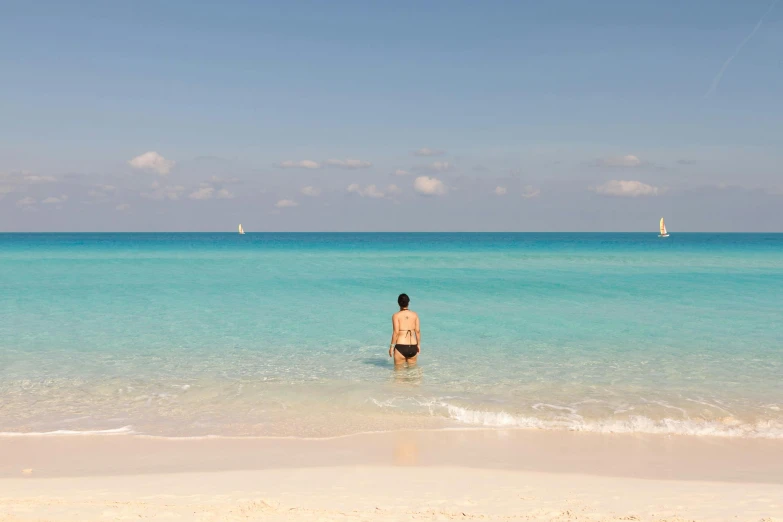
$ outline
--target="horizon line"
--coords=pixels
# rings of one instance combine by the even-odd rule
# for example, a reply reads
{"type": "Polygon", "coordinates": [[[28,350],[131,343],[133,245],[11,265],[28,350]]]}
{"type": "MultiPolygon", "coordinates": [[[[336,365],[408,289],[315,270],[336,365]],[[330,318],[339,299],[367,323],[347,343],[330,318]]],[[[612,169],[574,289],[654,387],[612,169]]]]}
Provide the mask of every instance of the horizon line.
{"type": "MultiPolygon", "coordinates": [[[[570,230],[556,231],[421,231],[334,231],[303,230],[299,231],[245,231],[244,235],[261,234],[645,234],[658,235],[658,231],[645,230],[641,231],[577,231],[570,230]]],[[[241,235],[234,231],[193,231],[171,230],[161,231],[139,230],[131,231],[0,231],[0,235],[11,234],[214,234],[241,235]]],[[[678,231],[669,235],[698,234],[783,234],[783,230],[779,231],[704,231],[695,230],[691,231],[678,231]]]]}

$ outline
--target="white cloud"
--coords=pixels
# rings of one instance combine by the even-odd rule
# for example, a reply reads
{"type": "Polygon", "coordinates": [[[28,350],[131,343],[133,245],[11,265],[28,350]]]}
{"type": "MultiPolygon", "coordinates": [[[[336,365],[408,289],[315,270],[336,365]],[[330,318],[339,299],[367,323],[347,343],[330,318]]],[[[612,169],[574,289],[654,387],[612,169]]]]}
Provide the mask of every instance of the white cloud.
{"type": "Polygon", "coordinates": [[[372,166],[372,162],[355,159],[329,159],[321,163],[310,160],[302,160],[298,161],[290,160],[283,161],[277,164],[277,167],[285,169],[294,168],[310,169],[333,168],[339,168],[349,170],[368,168],[372,166]]]}
{"type": "Polygon", "coordinates": [[[377,199],[385,197],[385,193],[380,190],[373,184],[366,186],[364,191],[364,195],[368,197],[377,199]]]}
{"type": "Polygon", "coordinates": [[[299,204],[295,201],[287,199],[282,199],[284,200],[279,200],[275,205],[275,207],[280,208],[284,208],[295,207],[299,204]]]}
{"type": "Polygon", "coordinates": [[[175,186],[169,186],[161,187],[157,181],[152,184],[153,192],[141,193],[142,197],[155,200],[163,200],[167,199],[172,200],[178,200],[181,194],[186,190],[184,186],[179,185],[175,186]]]}
{"type": "Polygon", "coordinates": [[[116,192],[116,187],[112,185],[96,185],[96,188],[89,190],[88,193],[89,196],[97,198],[101,198],[108,197],[108,193],[116,192]]]}
{"type": "Polygon", "coordinates": [[[138,169],[154,171],[161,175],[167,175],[174,166],[176,161],[166,159],[155,151],[150,151],[133,158],[128,162],[132,167],[138,169]]]}
{"type": "Polygon", "coordinates": [[[399,176],[405,176],[410,175],[410,172],[402,169],[397,169],[396,171],[395,169],[394,175],[399,176]]]}
{"type": "Polygon", "coordinates": [[[522,197],[528,199],[538,197],[540,194],[540,190],[530,185],[526,185],[528,186],[523,187],[522,197]]]}
{"type": "Polygon", "coordinates": [[[498,186],[494,189],[494,193],[499,196],[502,196],[507,194],[507,190],[506,188],[501,186],[498,186]]]}
{"type": "Polygon", "coordinates": [[[33,205],[37,202],[34,198],[28,196],[17,201],[17,206],[21,207],[33,205]]]}
{"type": "Polygon", "coordinates": [[[306,186],[302,188],[300,192],[306,196],[315,197],[319,196],[321,191],[317,188],[312,186],[306,186]]]}
{"type": "Polygon", "coordinates": [[[224,188],[217,191],[216,195],[217,199],[231,199],[235,198],[235,194],[224,188]]]}
{"type": "Polygon", "coordinates": [[[56,178],[52,176],[42,176],[25,174],[22,179],[23,182],[28,183],[48,183],[55,182],[56,178]]]}
{"type": "MultiPolygon", "coordinates": [[[[36,184],[56,182],[58,180],[53,176],[45,176],[37,175],[27,171],[13,171],[15,172],[6,173],[0,172],[0,180],[7,185],[19,185],[36,184]]],[[[5,193],[13,191],[14,190],[9,190],[5,193]]]]}
{"type": "Polygon", "coordinates": [[[42,203],[47,204],[52,204],[61,203],[67,200],[69,196],[65,195],[62,195],[58,197],[49,197],[43,200],[42,199],[42,203]]]}
{"type": "Polygon", "coordinates": [[[446,151],[436,149],[432,149],[424,147],[417,150],[412,153],[416,156],[420,156],[424,157],[433,156],[438,156],[443,155],[446,151]]]}
{"type": "Polygon", "coordinates": [[[372,166],[372,162],[355,159],[347,159],[343,160],[335,159],[330,159],[326,161],[325,160],[324,165],[331,167],[353,170],[354,169],[359,169],[368,168],[372,166]]]}
{"type": "Polygon", "coordinates": [[[202,187],[188,195],[188,198],[195,200],[206,200],[212,198],[214,193],[214,188],[206,186],[208,187],[202,187]]]}
{"type": "Polygon", "coordinates": [[[118,205],[115,208],[115,210],[120,211],[124,211],[129,210],[131,206],[129,204],[125,203],[118,205]]]}
{"type": "Polygon", "coordinates": [[[426,195],[443,195],[446,191],[446,187],[442,181],[436,178],[427,176],[420,176],[415,179],[414,184],[414,189],[421,194],[426,195]]]}
{"type": "Polygon", "coordinates": [[[395,185],[390,185],[384,190],[382,190],[373,184],[362,187],[358,184],[352,184],[347,187],[347,191],[350,193],[354,193],[362,197],[374,198],[375,199],[381,199],[387,197],[387,195],[397,194],[401,192],[399,188],[395,185]]]}
{"type": "Polygon", "coordinates": [[[624,155],[626,156],[608,157],[597,160],[597,165],[605,167],[624,167],[629,168],[638,167],[643,164],[642,160],[638,157],[634,155],[624,155]]]}
{"type": "Polygon", "coordinates": [[[421,165],[414,167],[414,170],[420,171],[441,172],[445,172],[450,171],[454,169],[454,165],[448,162],[442,161],[436,161],[426,165],[421,165]]]}
{"type": "Polygon", "coordinates": [[[596,187],[589,188],[599,194],[611,196],[627,197],[650,196],[655,196],[659,194],[660,190],[658,187],[652,186],[639,181],[612,180],[596,187]]]}
{"type": "Polygon", "coordinates": [[[220,176],[213,176],[210,178],[210,182],[218,184],[234,184],[239,183],[242,181],[236,177],[228,178],[224,178],[220,176]]]}
{"type": "Polygon", "coordinates": [[[454,166],[448,162],[433,162],[428,166],[429,170],[437,172],[445,172],[451,170],[454,166]]]}
{"type": "Polygon", "coordinates": [[[309,160],[294,161],[292,160],[285,160],[287,161],[280,162],[277,166],[284,169],[293,168],[316,169],[321,168],[321,165],[317,162],[309,160]]]}

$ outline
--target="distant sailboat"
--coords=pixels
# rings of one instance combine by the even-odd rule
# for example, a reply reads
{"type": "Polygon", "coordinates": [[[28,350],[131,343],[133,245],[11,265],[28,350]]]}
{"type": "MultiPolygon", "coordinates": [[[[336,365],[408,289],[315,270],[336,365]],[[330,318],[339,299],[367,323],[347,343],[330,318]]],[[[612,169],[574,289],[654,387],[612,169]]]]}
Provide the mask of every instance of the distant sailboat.
{"type": "Polygon", "coordinates": [[[238,229],[238,233],[241,234],[245,234],[245,233],[241,224],[239,224],[238,229]]]}
{"type": "Polygon", "coordinates": [[[659,237],[664,238],[669,237],[667,230],[665,225],[664,218],[661,218],[660,223],[660,233],[659,237]]]}

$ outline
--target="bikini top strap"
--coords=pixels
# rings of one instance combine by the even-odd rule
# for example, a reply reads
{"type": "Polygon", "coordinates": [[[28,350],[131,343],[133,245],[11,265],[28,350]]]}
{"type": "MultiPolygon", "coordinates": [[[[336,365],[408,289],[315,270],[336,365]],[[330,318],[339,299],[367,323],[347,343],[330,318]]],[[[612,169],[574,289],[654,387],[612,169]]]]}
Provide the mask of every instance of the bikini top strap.
{"type": "MultiPolygon", "coordinates": [[[[405,331],[406,333],[406,335],[409,341],[412,340],[413,336],[413,330],[411,329],[409,329],[405,331]]],[[[404,309],[400,310],[402,311],[409,311],[408,307],[404,309]]],[[[418,339],[417,337],[417,341],[418,343],[418,339]]]]}

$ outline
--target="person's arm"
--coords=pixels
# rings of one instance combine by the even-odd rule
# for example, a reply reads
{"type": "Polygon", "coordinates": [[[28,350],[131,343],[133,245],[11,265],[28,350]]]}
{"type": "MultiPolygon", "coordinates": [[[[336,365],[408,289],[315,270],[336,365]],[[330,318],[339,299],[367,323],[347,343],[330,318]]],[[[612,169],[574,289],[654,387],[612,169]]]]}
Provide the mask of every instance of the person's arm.
{"type": "Polygon", "coordinates": [[[421,352],[421,337],[420,324],[418,314],[416,317],[415,330],[417,342],[419,353],[421,352]]]}
{"type": "Polygon", "coordinates": [[[393,314],[392,318],[392,322],[393,330],[389,350],[389,356],[393,358],[394,347],[396,343],[397,338],[399,334],[397,322],[395,317],[393,314]]]}

